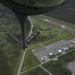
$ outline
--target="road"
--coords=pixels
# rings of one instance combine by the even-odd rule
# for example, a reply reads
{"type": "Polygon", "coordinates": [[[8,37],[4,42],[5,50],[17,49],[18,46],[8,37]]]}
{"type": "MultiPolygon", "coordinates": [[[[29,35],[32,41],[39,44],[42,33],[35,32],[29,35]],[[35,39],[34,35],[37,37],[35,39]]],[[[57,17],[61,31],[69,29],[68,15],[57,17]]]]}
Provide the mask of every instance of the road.
{"type": "Polygon", "coordinates": [[[54,75],[51,73],[46,69],[42,66],[40,65],[41,68],[50,75],[54,75]]]}
{"type": "Polygon", "coordinates": [[[39,65],[35,66],[21,73],[22,74],[29,71],[38,67],[40,67],[46,72],[50,75],[54,75],[51,73],[46,69],[42,66],[42,64],[39,65]]]}
{"type": "Polygon", "coordinates": [[[31,24],[31,29],[29,34],[29,38],[31,36],[33,29],[33,23],[30,18],[29,16],[28,18],[31,24]]]}
{"type": "Polygon", "coordinates": [[[38,67],[39,66],[41,65],[36,65],[38,66],[35,66],[21,73],[22,74],[29,71],[38,67]]]}
{"type": "Polygon", "coordinates": [[[26,48],[25,50],[22,57],[18,70],[17,75],[21,75],[21,70],[24,60],[27,50],[26,48]]]}
{"type": "MultiPolygon", "coordinates": [[[[20,62],[18,70],[17,75],[21,75],[21,71],[22,67],[25,57],[27,50],[28,49],[25,49],[23,55],[21,59],[21,62],[20,62]]],[[[28,17],[29,20],[31,24],[31,29],[29,34],[29,38],[31,36],[33,28],[33,24],[30,18],[28,17]]]]}
{"type": "Polygon", "coordinates": [[[41,22],[49,26],[50,26],[50,24],[57,26],[61,28],[62,26],[66,26],[65,27],[64,29],[74,32],[75,32],[75,29],[61,24],[62,23],[55,22],[46,18],[47,17],[41,16],[36,16],[38,17],[34,17],[36,18],[41,22]]]}

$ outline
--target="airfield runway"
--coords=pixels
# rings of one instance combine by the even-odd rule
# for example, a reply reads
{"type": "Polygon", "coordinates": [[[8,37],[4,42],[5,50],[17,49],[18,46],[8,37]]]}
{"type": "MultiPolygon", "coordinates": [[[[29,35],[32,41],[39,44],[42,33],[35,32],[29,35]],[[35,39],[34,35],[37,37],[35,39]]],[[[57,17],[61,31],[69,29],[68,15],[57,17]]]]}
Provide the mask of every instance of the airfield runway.
{"type": "Polygon", "coordinates": [[[58,7],[52,11],[49,12],[44,15],[48,15],[46,16],[50,17],[48,16],[52,17],[63,20],[64,21],[66,21],[70,23],[75,24],[75,0],[67,0],[68,2],[67,3],[63,5],[58,7]]]}

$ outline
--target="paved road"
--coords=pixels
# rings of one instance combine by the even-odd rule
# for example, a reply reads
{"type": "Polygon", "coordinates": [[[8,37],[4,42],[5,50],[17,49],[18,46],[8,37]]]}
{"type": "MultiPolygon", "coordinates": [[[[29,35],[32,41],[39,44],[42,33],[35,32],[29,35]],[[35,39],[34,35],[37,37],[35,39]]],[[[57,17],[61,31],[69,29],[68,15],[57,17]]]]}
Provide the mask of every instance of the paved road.
{"type": "MultiPolygon", "coordinates": [[[[47,19],[43,16],[36,16],[38,17],[34,17],[36,18],[41,22],[49,26],[51,25],[49,24],[52,24],[61,28],[63,25],[57,22],[55,22],[51,20],[47,19]],[[46,20],[47,20],[47,21],[46,22],[46,20]]],[[[64,25],[66,30],[68,30],[74,32],[75,32],[75,29],[64,25]]]]}
{"type": "MultiPolygon", "coordinates": [[[[25,49],[22,57],[21,60],[18,70],[17,75],[21,75],[21,71],[22,67],[25,57],[27,50],[28,49],[25,49]]],[[[31,24],[31,29],[29,34],[29,38],[31,36],[33,28],[33,24],[29,17],[28,18],[31,24]]]]}
{"type": "Polygon", "coordinates": [[[30,18],[29,16],[28,18],[31,24],[31,29],[29,34],[29,38],[31,36],[33,29],[33,23],[30,18]]]}
{"type": "Polygon", "coordinates": [[[29,71],[38,67],[39,66],[41,65],[36,65],[38,66],[35,66],[21,73],[22,74],[29,71]]]}
{"type": "Polygon", "coordinates": [[[42,66],[42,64],[38,65],[27,70],[23,72],[20,73],[22,74],[29,71],[38,67],[40,67],[46,72],[50,75],[54,75],[51,73],[46,69],[42,66]]]}
{"type": "Polygon", "coordinates": [[[27,49],[25,49],[25,50],[22,57],[18,70],[17,75],[21,75],[21,70],[24,60],[26,53],[27,49]]]}
{"type": "Polygon", "coordinates": [[[54,75],[51,73],[46,69],[42,66],[40,65],[41,68],[50,75],[54,75]]]}

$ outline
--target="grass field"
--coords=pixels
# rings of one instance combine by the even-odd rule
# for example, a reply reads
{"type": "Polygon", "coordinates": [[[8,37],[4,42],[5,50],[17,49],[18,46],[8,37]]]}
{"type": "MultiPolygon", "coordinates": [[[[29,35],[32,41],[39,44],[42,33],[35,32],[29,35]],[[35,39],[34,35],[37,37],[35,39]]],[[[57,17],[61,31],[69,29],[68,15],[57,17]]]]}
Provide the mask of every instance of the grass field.
{"type": "Polygon", "coordinates": [[[40,46],[39,45],[31,44],[31,46],[30,44],[25,58],[24,61],[22,69],[22,71],[24,71],[37,65],[40,64],[40,63],[37,58],[33,55],[31,51],[34,49],[40,48],[40,46]]]}
{"type": "Polygon", "coordinates": [[[11,31],[16,34],[18,33],[16,32],[20,29],[14,24],[12,24],[9,22],[8,24],[3,22],[0,24],[0,75],[16,75],[18,67],[19,62],[21,57],[22,52],[20,46],[12,39],[8,36],[7,32],[11,32],[11,31]]]}
{"type": "Polygon", "coordinates": [[[66,67],[67,63],[71,62],[75,60],[75,50],[73,51],[68,53],[64,55],[59,57],[58,60],[59,61],[51,61],[43,65],[44,67],[55,75],[61,75],[59,74],[64,75],[71,75],[71,73],[66,67]]]}
{"type": "Polygon", "coordinates": [[[61,56],[58,58],[60,63],[63,64],[63,65],[68,63],[74,60],[75,60],[75,50],[73,51],[68,53],[62,56],[61,56]]]}
{"type": "Polygon", "coordinates": [[[44,70],[39,67],[36,68],[30,71],[25,73],[26,74],[21,74],[24,75],[50,75],[44,71],[44,70]]]}
{"type": "Polygon", "coordinates": [[[8,35],[5,33],[0,33],[0,75],[16,75],[18,67],[20,60],[22,52],[21,48],[20,47],[17,43],[12,40],[13,42],[10,41],[9,39],[10,39],[8,35]]]}
{"type": "MultiPolygon", "coordinates": [[[[64,39],[64,40],[73,38],[75,35],[75,33],[67,30],[64,30],[51,24],[48,25],[44,24],[35,18],[33,18],[35,17],[31,18],[33,22],[34,26],[34,31],[38,29],[42,30],[42,34],[37,38],[36,39],[35,44],[36,42],[39,43],[37,42],[42,43],[45,45],[47,45],[60,40],[63,39],[64,39]]],[[[61,24],[62,24],[62,23],[61,22],[61,24]]]]}
{"type": "MultiPolygon", "coordinates": [[[[0,75],[16,75],[20,61],[23,53],[23,50],[21,49],[19,44],[7,34],[10,33],[12,34],[21,41],[21,36],[20,31],[19,24],[11,21],[7,22],[9,21],[7,19],[5,23],[5,19],[1,19],[0,22],[0,75]]],[[[29,27],[30,29],[30,26],[29,27]]]]}
{"type": "Polygon", "coordinates": [[[51,61],[43,65],[44,67],[54,75],[71,75],[71,71],[70,73],[69,70],[62,66],[61,63],[60,63],[57,61],[51,61]]]}

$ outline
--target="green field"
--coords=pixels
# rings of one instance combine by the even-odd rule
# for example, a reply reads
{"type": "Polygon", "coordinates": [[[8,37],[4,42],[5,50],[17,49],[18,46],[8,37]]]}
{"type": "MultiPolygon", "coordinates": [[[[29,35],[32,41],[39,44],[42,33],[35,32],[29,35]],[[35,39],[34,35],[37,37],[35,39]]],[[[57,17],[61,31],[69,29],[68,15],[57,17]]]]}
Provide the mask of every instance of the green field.
{"type": "Polygon", "coordinates": [[[16,75],[18,67],[22,53],[23,52],[20,47],[21,46],[17,44],[14,40],[10,38],[6,32],[4,32],[4,29],[1,33],[0,31],[0,75],[16,75]]]}
{"type": "Polygon", "coordinates": [[[30,71],[25,73],[26,74],[21,74],[24,75],[50,75],[44,71],[44,70],[39,67],[36,68],[30,71]]]}
{"type": "Polygon", "coordinates": [[[71,73],[66,67],[66,65],[70,62],[74,61],[75,59],[75,50],[73,51],[59,57],[58,60],[59,61],[52,61],[48,62],[45,64],[42,65],[48,70],[55,75],[71,75],[71,73]]]}
{"type": "MultiPolygon", "coordinates": [[[[21,41],[21,33],[20,35],[21,32],[20,31],[19,24],[14,22],[10,22],[12,21],[8,22],[6,19],[6,24],[4,19],[1,19],[0,24],[0,75],[16,75],[18,68],[18,67],[20,63],[21,58],[23,53],[23,50],[21,49],[19,44],[7,34],[10,33],[12,34],[21,41]]],[[[27,32],[30,32],[28,30],[27,28],[27,32]]],[[[30,28],[30,27],[28,24],[29,28],[30,28]]]]}
{"type": "Polygon", "coordinates": [[[68,63],[74,60],[75,60],[75,50],[73,51],[68,53],[62,56],[61,56],[58,58],[60,63],[63,64],[63,65],[68,63]]]}

